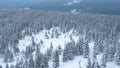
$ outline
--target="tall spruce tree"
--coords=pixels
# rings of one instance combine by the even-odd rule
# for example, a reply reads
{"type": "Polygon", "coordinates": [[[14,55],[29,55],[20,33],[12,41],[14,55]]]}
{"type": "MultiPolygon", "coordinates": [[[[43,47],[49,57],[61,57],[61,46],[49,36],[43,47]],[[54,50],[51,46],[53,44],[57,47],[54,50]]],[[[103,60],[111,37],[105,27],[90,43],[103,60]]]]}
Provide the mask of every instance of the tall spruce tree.
{"type": "Polygon", "coordinates": [[[85,41],[83,45],[83,54],[84,58],[88,58],[89,54],[89,45],[87,41],[85,41]]]}
{"type": "Polygon", "coordinates": [[[57,49],[54,54],[53,63],[53,68],[58,68],[59,66],[59,51],[57,49]]]}
{"type": "Polygon", "coordinates": [[[119,42],[116,49],[115,60],[116,64],[119,65],[120,65],[120,42],[119,42]]]}

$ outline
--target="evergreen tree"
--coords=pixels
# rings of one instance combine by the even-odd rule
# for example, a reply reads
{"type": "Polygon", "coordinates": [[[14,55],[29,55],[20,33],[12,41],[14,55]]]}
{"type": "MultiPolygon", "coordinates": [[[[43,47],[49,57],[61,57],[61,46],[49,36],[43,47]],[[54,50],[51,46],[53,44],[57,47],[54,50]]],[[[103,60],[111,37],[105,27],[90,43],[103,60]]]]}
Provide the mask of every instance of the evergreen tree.
{"type": "Polygon", "coordinates": [[[96,60],[97,59],[93,60],[92,67],[93,68],[101,68],[99,64],[96,60]]]}
{"type": "Polygon", "coordinates": [[[57,28],[55,31],[55,37],[58,38],[59,36],[57,28]]]}
{"type": "Polygon", "coordinates": [[[20,51],[18,47],[19,46],[15,46],[14,48],[14,52],[17,56],[20,51]]]}
{"type": "Polygon", "coordinates": [[[106,68],[107,56],[106,58],[105,52],[102,57],[102,61],[101,68],[106,68]]]}
{"type": "Polygon", "coordinates": [[[45,38],[48,39],[49,39],[48,33],[46,31],[45,33],[45,38]]]}
{"type": "Polygon", "coordinates": [[[0,67],[1,68],[2,68],[1,64],[0,67]]]}
{"type": "Polygon", "coordinates": [[[10,68],[15,68],[14,65],[11,65],[10,68]]]}
{"type": "Polygon", "coordinates": [[[43,40],[41,40],[40,43],[43,44],[43,40]]]}
{"type": "Polygon", "coordinates": [[[15,67],[16,68],[20,68],[19,63],[17,63],[15,67]]]}
{"type": "Polygon", "coordinates": [[[50,49],[53,49],[53,45],[51,41],[50,49]]]}
{"type": "Polygon", "coordinates": [[[31,47],[33,46],[28,46],[26,47],[25,56],[26,58],[30,57],[30,56],[34,51],[35,50],[31,47]]]}
{"type": "Polygon", "coordinates": [[[83,54],[84,58],[88,58],[89,54],[89,46],[87,40],[85,43],[84,41],[83,48],[83,54]]]}
{"type": "Polygon", "coordinates": [[[61,54],[62,50],[61,46],[59,44],[58,48],[59,56],[61,54]]]}
{"type": "Polygon", "coordinates": [[[53,63],[53,68],[58,68],[59,66],[59,51],[57,49],[54,54],[53,63]]]}
{"type": "Polygon", "coordinates": [[[115,60],[116,64],[119,65],[120,65],[120,42],[119,42],[116,49],[115,60]]]}
{"type": "Polygon", "coordinates": [[[9,68],[9,66],[6,62],[6,67],[4,68],[9,68]]]}
{"type": "Polygon", "coordinates": [[[52,49],[47,49],[46,54],[49,60],[52,56],[52,49]]]}
{"type": "Polygon", "coordinates": [[[63,54],[63,62],[66,62],[68,60],[73,60],[75,53],[75,43],[73,42],[71,42],[67,44],[64,49],[63,54]]]}
{"type": "Polygon", "coordinates": [[[29,64],[28,67],[30,68],[34,68],[34,62],[32,54],[29,60],[29,64]]]}
{"type": "Polygon", "coordinates": [[[14,60],[13,56],[13,52],[7,48],[5,53],[4,62],[13,62],[14,60]]]}
{"type": "Polygon", "coordinates": [[[53,33],[52,31],[51,36],[51,38],[54,38],[53,33]]]}
{"type": "Polygon", "coordinates": [[[76,45],[76,49],[75,47],[76,51],[76,55],[83,55],[83,40],[81,39],[80,38],[77,44],[76,45]]]}
{"type": "Polygon", "coordinates": [[[34,37],[32,35],[32,46],[36,46],[36,44],[34,40],[34,37]]]}
{"type": "Polygon", "coordinates": [[[44,56],[41,64],[41,68],[48,68],[48,58],[45,54],[44,56]]]}
{"type": "Polygon", "coordinates": [[[87,68],[93,68],[92,65],[91,60],[88,56],[88,61],[86,67],[87,68]]]}

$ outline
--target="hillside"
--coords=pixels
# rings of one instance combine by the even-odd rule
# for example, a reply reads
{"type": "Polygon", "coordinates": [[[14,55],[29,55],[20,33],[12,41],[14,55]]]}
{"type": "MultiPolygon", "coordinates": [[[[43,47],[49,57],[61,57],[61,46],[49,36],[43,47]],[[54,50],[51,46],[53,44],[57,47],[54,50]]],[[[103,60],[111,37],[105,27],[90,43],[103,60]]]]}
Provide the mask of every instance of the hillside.
{"type": "Polygon", "coordinates": [[[61,12],[49,11],[32,10],[20,9],[12,9],[10,10],[0,10],[0,68],[52,68],[74,68],[72,67],[79,68],[119,68],[120,62],[120,49],[119,51],[120,44],[119,40],[120,34],[120,16],[118,15],[106,15],[96,14],[76,13],[61,12]]]}

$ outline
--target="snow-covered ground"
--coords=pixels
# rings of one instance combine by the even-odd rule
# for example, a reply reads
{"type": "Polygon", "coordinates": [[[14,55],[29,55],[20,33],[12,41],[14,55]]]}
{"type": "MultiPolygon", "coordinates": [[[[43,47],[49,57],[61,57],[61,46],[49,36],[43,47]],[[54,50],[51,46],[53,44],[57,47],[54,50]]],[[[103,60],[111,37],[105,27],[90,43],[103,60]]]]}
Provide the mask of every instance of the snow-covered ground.
{"type": "MultiPolygon", "coordinates": [[[[73,39],[75,42],[76,44],[79,39],[79,37],[74,35],[73,34],[74,29],[71,29],[69,32],[65,33],[62,32],[58,29],[60,28],[57,28],[59,33],[60,33],[59,37],[57,38],[50,38],[51,33],[52,33],[53,29],[48,30],[44,30],[36,34],[33,34],[34,40],[36,44],[39,44],[42,39],[44,45],[41,47],[41,52],[44,53],[45,53],[45,52],[49,47],[50,49],[51,43],[52,43],[54,50],[58,48],[59,44],[62,48],[63,50],[66,44],[67,43],[71,41],[70,39],[70,35],[72,35],[73,39]],[[48,35],[49,36],[48,40],[45,36],[45,32],[50,32],[48,35]]],[[[79,68],[79,63],[80,61],[81,68],[86,68],[87,61],[88,60],[82,57],[83,56],[78,56],[74,57],[74,59],[72,61],[62,62],[62,55],[60,55],[60,67],[58,68],[79,68]]],[[[11,64],[16,65],[14,64],[20,60],[21,57],[22,59],[22,52],[25,51],[26,47],[31,45],[32,43],[32,38],[31,36],[27,36],[21,40],[19,40],[18,48],[20,49],[20,53],[19,55],[14,57],[15,61],[11,63],[8,63],[10,66],[11,64]]],[[[94,43],[93,41],[89,43],[90,52],[89,54],[91,59],[93,56],[94,47],[94,43]]],[[[114,62],[110,62],[108,63],[107,64],[107,68],[119,68],[114,62]]],[[[3,67],[4,68],[5,68],[5,64],[7,63],[3,63],[3,58],[0,58],[0,63],[3,67]]],[[[101,63],[102,54],[101,54],[97,56],[99,64],[100,63],[101,63]]],[[[49,68],[53,68],[52,65],[52,58],[49,62],[49,68]]]]}

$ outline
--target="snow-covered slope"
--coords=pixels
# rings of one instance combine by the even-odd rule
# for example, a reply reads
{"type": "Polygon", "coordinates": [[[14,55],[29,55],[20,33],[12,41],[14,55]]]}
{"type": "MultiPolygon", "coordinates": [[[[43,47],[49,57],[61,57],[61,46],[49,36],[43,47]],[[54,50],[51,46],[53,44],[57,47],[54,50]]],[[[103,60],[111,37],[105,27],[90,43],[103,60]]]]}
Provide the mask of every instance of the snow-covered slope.
{"type": "MultiPolygon", "coordinates": [[[[10,65],[12,64],[15,65],[17,61],[18,63],[20,59],[21,61],[21,57],[22,59],[23,57],[22,53],[25,51],[27,46],[31,46],[32,44],[32,38],[33,37],[36,44],[38,44],[42,41],[41,40],[43,41],[43,45],[41,47],[40,51],[43,53],[45,53],[48,48],[50,48],[52,42],[53,48],[55,50],[57,49],[59,45],[63,48],[61,49],[64,49],[65,45],[72,40],[70,40],[70,36],[72,36],[72,37],[76,44],[79,39],[79,37],[73,34],[74,30],[75,29],[72,29],[68,32],[64,33],[58,28],[53,28],[49,30],[43,30],[36,34],[32,34],[32,36],[31,38],[31,36],[25,36],[23,39],[19,40],[18,49],[19,47],[20,53],[16,56],[14,56],[14,59],[15,61],[11,63],[7,63],[10,65]],[[55,37],[51,38],[51,34],[52,34],[54,30],[57,30],[59,34],[58,38],[55,37]],[[50,38],[46,38],[46,33],[48,33],[48,37],[50,38]]],[[[64,62],[62,62],[62,55],[60,55],[60,64],[59,68],[79,68],[79,62],[81,66],[81,68],[86,68],[87,61],[88,60],[82,57],[84,56],[78,56],[74,57],[74,59],[70,61],[64,62]]],[[[93,58],[94,44],[93,40],[92,42],[89,43],[90,52],[89,54],[90,58],[93,58]]],[[[114,62],[110,62],[108,63],[107,64],[107,68],[119,68],[114,62]]],[[[0,58],[0,63],[3,67],[4,68],[5,68],[5,64],[7,64],[3,62],[3,58],[0,58]]],[[[100,63],[101,63],[102,54],[101,54],[97,56],[99,64],[100,63]]],[[[49,68],[53,68],[52,58],[49,62],[49,68]]]]}

